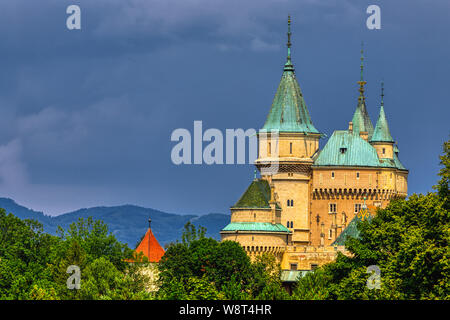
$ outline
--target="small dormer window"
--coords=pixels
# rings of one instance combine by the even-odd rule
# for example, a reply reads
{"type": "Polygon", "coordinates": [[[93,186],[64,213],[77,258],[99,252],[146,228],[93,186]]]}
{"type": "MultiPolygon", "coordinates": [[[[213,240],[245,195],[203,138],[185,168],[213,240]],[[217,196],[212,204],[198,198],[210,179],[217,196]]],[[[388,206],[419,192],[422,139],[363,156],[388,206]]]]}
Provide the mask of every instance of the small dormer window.
{"type": "Polygon", "coordinates": [[[343,147],[341,149],[340,147],[340,152],[341,154],[345,154],[345,153],[347,150],[347,148],[343,147]]]}

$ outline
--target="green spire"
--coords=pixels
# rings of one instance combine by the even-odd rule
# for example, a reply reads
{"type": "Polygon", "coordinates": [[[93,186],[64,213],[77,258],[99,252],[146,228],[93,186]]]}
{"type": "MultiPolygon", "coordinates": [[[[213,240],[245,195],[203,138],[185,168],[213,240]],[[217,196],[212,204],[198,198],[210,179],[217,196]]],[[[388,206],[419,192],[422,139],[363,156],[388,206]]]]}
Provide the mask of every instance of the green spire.
{"type": "Polygon", "coordinates": [[[292,36],[291,29],[291,19],[289,15],[288,18],[288,30],[287,34],[288,38],[287,47],[287,60],[285,64],[284,71],[290,71],[294,72],[294,67],[291,61],[291,34],[292,36]]]}
{"type": "Polygon", "coordinates": [[[385,113],[384,108],[384,84],[382,81],[381,88],[381,103],[379,116],[377,121],[373,135],[371,139],[370,138],[370,142],[389,142],[393,143],[394,141],[390,133],[385,113]]]}
{"type": "Polygon", "coordinates": [[[295,75],[294,67],[291,61],[291,29],[290,31],[291,20],[288,16],[288,24],[287,61],[284,67],[282,77],[273,101],[269,114],[262,130],[265,131],[277,130],[281,132],[292,132],[319,133],[312,123],[304,98],[295,75]]]}
{"type": "Polygon", "coordinates": [[[373,133],[373,125],[371,121],[370,117],[367,111],[364,92],[365,91],[364,87],[366,83],[363,77],[364,63],[363,65],[364,58],[363,41],[361,44],[361,56],[360,61],[361,59],[360,70],[360,81],[356,82],[359,84],[359,91],[358,104],[352,119],[353,125],[353,132],[358,135],[360,131],[368,132],[368,136],[370,140],[373,133]]]}

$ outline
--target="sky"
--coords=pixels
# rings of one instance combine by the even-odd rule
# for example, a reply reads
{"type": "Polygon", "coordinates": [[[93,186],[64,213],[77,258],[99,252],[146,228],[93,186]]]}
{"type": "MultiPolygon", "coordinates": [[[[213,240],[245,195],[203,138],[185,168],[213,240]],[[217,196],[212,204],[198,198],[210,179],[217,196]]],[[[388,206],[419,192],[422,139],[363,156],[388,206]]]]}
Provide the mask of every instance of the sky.
{"type": "Polygon", "coordinates": [[[400,160],[409,170],[409,194],[429,192],[437,181],[442,144],[449,138],[450,19],[450,2],[445,0],[424,1],[414,0],[247,0],[38,0],[0,0],[0,197],[9,197],[23,205],[52,216],[85,207],[133,204],[181,214],[227,213],[253,179],[254,165],[174,165],[171,160],[171,151],[175,144],[170,138],[174,129],[183,128],[193,132],[193,121],[201,120],[205,129],[261,128],[268,114],[286,59],[287,15],[292,17],[292,59],[313,123],[318,130],[330,136],[334,130],[346,129],[357,105],[361,41],[364,41],[366,92],[368,111],[375,126],[379,110],[381,80],[385,83],[384,106],[391,132],[400,149],[400,160]],[[75,4],[81,8],[81,30],[68,30],[66,7],[75,4]],[[381,10],[381,29],[369,30],[366,25],[368,5],[377,4],[381,10]]]}

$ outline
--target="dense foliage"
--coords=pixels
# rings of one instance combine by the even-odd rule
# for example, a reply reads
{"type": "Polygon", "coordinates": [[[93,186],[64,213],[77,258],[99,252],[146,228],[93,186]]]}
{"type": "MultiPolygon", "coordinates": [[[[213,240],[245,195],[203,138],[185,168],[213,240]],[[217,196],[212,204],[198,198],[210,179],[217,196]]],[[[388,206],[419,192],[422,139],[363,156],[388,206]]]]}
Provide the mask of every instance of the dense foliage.
{"type": "Polygon", "coordinates": [[[0,208],[0,299],[140,299],[149,297],[145,290],[146,278],[140,273],[138,264],[129,264],[123,260],[133,258],[133,252],[125,245],[118,242],[112,234],[108,233],[107,227],[103,222],[80,218],[77,223],[73,223],[67,231],[60,229],[58,236],[53,236],[43,232],[42,225],[35,221],[26,219],[22,220],[0,208]],[[67,280],[70,275],[66,272],[69,265],[78,265],[81,272],[81,286],[79,290],[67,288],[67,280]]]}
{"type": "Polygon", "coordinates": [[[253,263],[240,245],[232,241],[219,242],[213,239],[204,237],[204,230],[196,230],[194,226],[188,223],[185,227],[182,242],[171,244],[159,264],[160,276],[159,274],[160,288],[157,296],[161,299],[281,299],[290,297],[282,287],[280,279],[280,269],[272,255],[263,255],[259,257],[253,263]]]}

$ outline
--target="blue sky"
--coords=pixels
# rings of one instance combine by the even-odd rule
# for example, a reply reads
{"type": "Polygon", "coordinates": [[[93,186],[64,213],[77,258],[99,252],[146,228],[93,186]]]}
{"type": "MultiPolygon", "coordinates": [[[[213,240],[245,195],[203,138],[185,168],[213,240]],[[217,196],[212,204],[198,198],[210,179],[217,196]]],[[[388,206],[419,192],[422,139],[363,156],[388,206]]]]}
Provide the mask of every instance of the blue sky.
{"type": "Polygon", "coordinates": [[[374,125],[378,116],[381,79],[385,82],[385,109],[392,134],[399,146],[401,160],[409,170],[409,192],[427,192],[436,183],[442,144],[449,136],[449,112],[448,100],[450,65],[449,18],[450,2],[441,0],[430,2],[411,0],[380,1],[320,0],[261,0],[255,1],[217,0],[43,0],[0,1],[0,196],[13,198],[19,203],[48,214],[57,214],[84,207],[130,203],[177,213],[228,212],[228,208],[237,200],[253,177],[253,165],[205,165],[175,166],[169,157],[174,143],[170,141],[171,132],[178,128],[193,129],[193,120],[203,120],[203,128],[260,128],[265,120],[281,75],[286,53],[286,17],[292,15],[292,56],[298,78],[315,127],[330,136],[333,131],[347,127],[356,106],[358,93],[360,43],[364,40],[368,109],[374,125]],[[81,6],[82,30],[69,31],[66,27],[66,9],[71,3],[81,6]],[[366,8],[373,3],[381,7],[381,30],[368,30],[366,8]]]}

